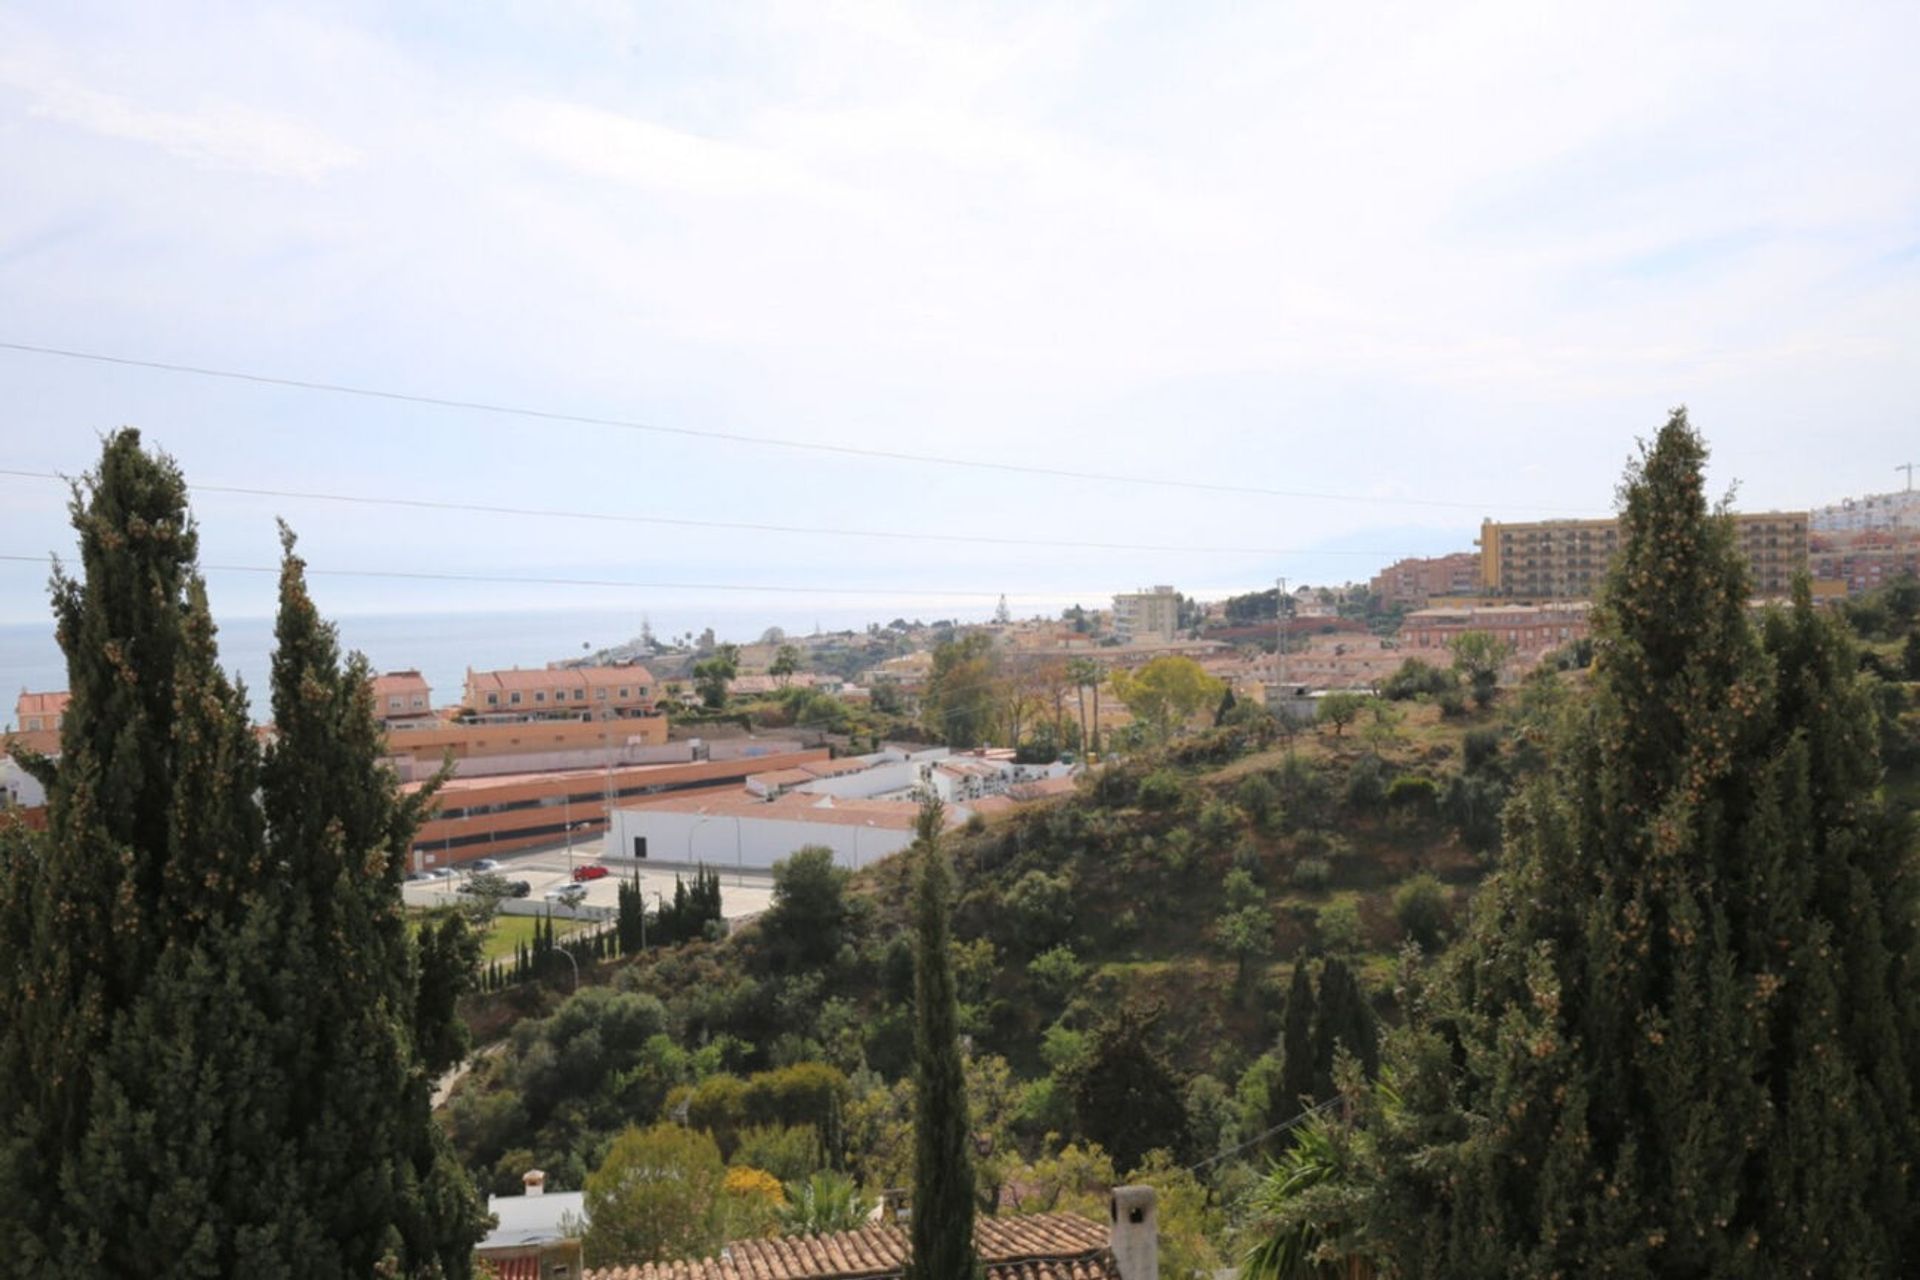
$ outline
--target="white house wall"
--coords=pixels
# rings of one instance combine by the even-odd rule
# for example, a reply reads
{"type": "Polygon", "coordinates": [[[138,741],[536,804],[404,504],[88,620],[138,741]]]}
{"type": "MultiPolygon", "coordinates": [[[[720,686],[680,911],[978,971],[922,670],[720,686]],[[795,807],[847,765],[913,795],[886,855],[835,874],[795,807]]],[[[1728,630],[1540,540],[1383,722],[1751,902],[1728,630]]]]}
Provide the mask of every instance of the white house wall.
{"type": "Polygon", "coordinates": [[[876,826],[701,814],[659,809],[616,809],[606,852],[607,858],[632,858],[635,837],[646,839],[647,862],[677,865],[703,863],[720,870],[731,868],[766,870],[808,844],[831,848],[837,865],[856,870],[911,844],[912,831],[876,826]]]}

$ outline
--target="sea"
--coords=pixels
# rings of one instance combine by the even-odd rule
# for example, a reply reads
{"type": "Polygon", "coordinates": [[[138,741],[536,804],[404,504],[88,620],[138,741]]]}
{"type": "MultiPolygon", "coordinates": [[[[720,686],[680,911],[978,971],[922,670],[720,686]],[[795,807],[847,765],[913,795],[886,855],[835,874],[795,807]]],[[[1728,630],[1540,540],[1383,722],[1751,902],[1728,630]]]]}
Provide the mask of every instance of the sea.
{"type": "MultiPolygon", "coordinates": [[[[631,609],[603,610],[346,615],[334,619],[344,649],[365,653],[376,672],[418,669],[430,684],[436,706],[453,704],[460,698],[467,669],[538,668],[555,661],[579,658],[636,639],[641,616],[631,609]]],[[[13,696],[20,690],[44,691],[68,688],[65,660],[57,645],[49,622],[0,625],[0,726],[11,721],[13,696]]],[[[244,684],[256,722],[269,719],[273,619],[264,617],[216,618],[221,665],[244,684]]],[[[662,639],[712,626],[721,640],[751,642],[776,620],[766,614],[744,609],[736,611],[705,610],[682,618],[670,612],[652,614],[651,626],[662,639]]],[[[866,627],[871,610],[832,609],[802,623],[828,630],[866,627]]]]}

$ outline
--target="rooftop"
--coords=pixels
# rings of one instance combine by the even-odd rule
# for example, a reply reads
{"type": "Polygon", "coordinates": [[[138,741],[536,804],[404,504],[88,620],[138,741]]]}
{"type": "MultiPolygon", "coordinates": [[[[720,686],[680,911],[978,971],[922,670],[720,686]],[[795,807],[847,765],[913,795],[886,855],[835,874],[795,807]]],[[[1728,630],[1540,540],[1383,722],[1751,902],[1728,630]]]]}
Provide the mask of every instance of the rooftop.
{"type": "MultiPolygon", "coordinates": [[[[860,1230],[815,1236],[742,1240],[727,1245],[718,1257],[586,1270],[586,1280],[880,1280],[904,1274],[911,1242],[907,1230],[896,1226],[871,1226],[860,1230]]],[[[976,1220],[975,1246],[988,1280],[1118,1280],[1118,1270],[1108,1249],[1108,1229],[1078,1214],[1057,1213],[1025,1216],[983,1217],[976,1220]]]]}
{"type": "Polygon", "coordinates": [[[512,669],[467,672],[469,687],[480,693],[492,691],[504,692],[569,687],[585,688],[651,686],[655,679],[646,667],[635,664],[609,666],[512,669]]]}
{"type": "MultiPolygon", "coordinates": [[[[806,822],[843,826],[861,825],[896,830],[911,830],[920,808],[916,802],[847,798],[792,791],[771,800],[760,800],[744,790],[717,793],[710,791],[684,794],[620,805],[628,811],[665,812],[757,820],[806,822]]],[[[957,821],[949,809],[949,826],[957,821]]]]}

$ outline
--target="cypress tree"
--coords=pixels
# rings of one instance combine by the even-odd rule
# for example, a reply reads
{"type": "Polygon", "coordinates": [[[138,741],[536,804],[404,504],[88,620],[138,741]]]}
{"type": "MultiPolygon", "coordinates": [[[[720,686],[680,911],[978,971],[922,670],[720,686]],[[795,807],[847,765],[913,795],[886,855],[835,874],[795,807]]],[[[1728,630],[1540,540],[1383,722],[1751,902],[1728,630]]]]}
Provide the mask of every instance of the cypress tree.
{"type": "Polygon", "coordinates": [[[310,1251],[298,1274],[365,1275],[389,1255],[409,1272],[435,1267],[448,1275],[466,1275],[481,1221],[470,1189],[429,1111],[433,1077],[463,1057],[467,1038],[453,1007],[478,967],[478,944],[457,912],[409,937],[398,892],[412,840],[434,788],[403,799],[383,763],[384,737],[373,710],[370,667],[359,654],[342,661],[334,628],[322,621],[306,589],[303,564],[283,528],[284,553],[272,677],[275,738],[267,756],[262,797],[278,874],[273,906],[278,917],[280,953],[255,956],[252,963],[284,974],[286,1074],[296,1098],[290,1136],[299,1144],[298,1177],[326,1248],[310,1251]]]}
{"type": "Polygon", "coordinates": [[[480,1221],[474,1199],[427,1112],[429,1081],[414,1051],[415,971],[398,902],[399,859],[414,818],[382,772],[363,665],[344,672],[322,660],[332,637],[286,608],[299,565],[289,557],[274,675],[277,745],[264,761],[247,720],[245,695],[220,673],[180,472],[125,430],[107,439],[99,468],[74,495],[83,577],[54,574],[54,606],[72,694],[57,763],[32,762],[49,787],[48,832],[0,850],[0,1253],[27,1275],[362,1276],[387,1261],[405,1274],[467,1275],[480,1221]]]}
{"type": "Polygon", "coordinates": [[[1356,1058],[1369,1079],[1377,1073],[1379,1063],[1377,1030],[1373,1013],[1347,964],[1333,956],[1323,962],[1312,1028],[1312,1074],[1314,1102],[1331,1099],[1336,1095],[1335,1068],[1338,1055],[1343,1050],[1356,1058]]]}
{"type": "Polygon", "coordinates": [[[936,798],[923,803],[917,821],[918,852],[913,907],[915,931],[915,1152],[909,1280],[965,1280],[979,1274],[973,1243],[974,1189],[964,1068],[959,1045],[957,1003],[950,958],[951,871],[941,843],[943,807],[936,798]]]}
{"type": "Polygon", "coordinates": [[[1370,1231],[1403,1275],[1906,1275],[1915,1264],[1913,1173],[1919,1153],[1909,1073],[1920,1028],[1913,991],[1915,892],[1906,831],[1879,799],[1873,708],[1850,642],[1836,621],[1815,614],[1803,581],[1790,610],[1750,623],[1746,573],[1728,516],[1709,512],[1701,474],[1707,451],[1680,411],[1643,451],[1621,491],[1625,539],[1596,610],[1592,699],[1563,730],[1548,768],[1509,805],[1504,863],[1477,898],[1470,931],[1411,1002],[1411,1032],[1397,1042],[1401,1104],[1374,1117],[1382,1157],[1370,1231]]]}
{"type": "Polygon", "coordinates": [[[1314,992],[1310,970],[1303,958],[1296,961],[1286,1004],[1282,1040],[1282,1066],[1280,1090],[1283,1096],[1286,1116],[1290,1116],[1314,1101],[1316,1057],[1312,1031],[1316,1023],[1314,992]]]}

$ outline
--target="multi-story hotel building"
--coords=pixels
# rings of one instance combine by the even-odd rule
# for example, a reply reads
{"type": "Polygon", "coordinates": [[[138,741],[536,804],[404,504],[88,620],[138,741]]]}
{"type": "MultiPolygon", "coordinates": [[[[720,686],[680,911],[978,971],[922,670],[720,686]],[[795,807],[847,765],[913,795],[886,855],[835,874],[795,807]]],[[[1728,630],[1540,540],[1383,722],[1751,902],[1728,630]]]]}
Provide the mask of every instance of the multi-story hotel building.
{"type": "MultiPolygon", "coordinates": [[[[1480,539],[1480,589],[1486,594],[1518,599],[1588,599],[1596,593],[1621,542],[1621,525],[1618,519],[1564,520],[1525,523],[1484,521],[1480,539]]],[[[1752,594],[1759,597],[1786,596],[1795,575],[1808,567],[1808,515],[1804,511],[1735,514],[1737,543],[1749,562],[1752,594]]]]}

